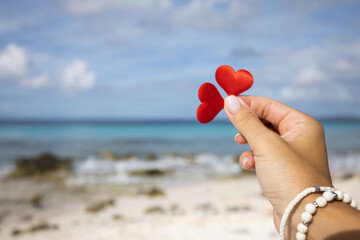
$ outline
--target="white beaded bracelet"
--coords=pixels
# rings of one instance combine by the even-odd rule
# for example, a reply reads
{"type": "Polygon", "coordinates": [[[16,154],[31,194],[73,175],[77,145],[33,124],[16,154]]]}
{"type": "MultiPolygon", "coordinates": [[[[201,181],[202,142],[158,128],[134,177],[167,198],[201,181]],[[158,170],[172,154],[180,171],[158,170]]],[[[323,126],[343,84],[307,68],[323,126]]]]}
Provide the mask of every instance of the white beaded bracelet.
{"type": "Polygon", "coordinates": [[[325,207],[328,201],[337,200],[341,200],[346,203],[355,208],[358,206],[356,201],[352,199],[350,195],[339,190],[331,187],[320,186],[314,186],[316,187],[311,187],[304,190],[295,197],[290,203],[285,210],[281,220],[279,233],[280,235],[280,240],[284,240],[285,239],[284,235],[286,222],[294,206],[298,204],[303,198],[312,193],[319,192],[324,192],[322,196],[318,197],[313,203],[309,203],[305,205],[305,212],[301,214],[301,218],[303,222],[298,224],[297,227],[298,233],[297,231],[296,238],[298,240],[306,240],[306,235],[308,228],[308,223],[312,221],[312,216],[316,211],[316,207],[325,207]]]}
{"type": "MultiPolygon", "coordinates": [[[[279,231],[280,236],[280,240],[284,240],[285,238],[284,234],[285,232],[285,228],[286,222],[292,210],[303,198],[312,193],[317,192],[322,192],[334,190],[335,191],[336,189],[330,187],[320,186],[322,187],[316,186],[314,187],[310,187],[304,190],[295,197],[289,204],[285,210],[281,220],[279,231]]],[[[309,217],[308,215],[307,215],[306,213],[307,217],[309,217]]],[[[312,215],[310,216],[312,219],[312,215]]]]}
{"type": "Polygon", "coordinates": [[[296,234],[296,239],[299,240],[306,240],[306,234],[308,230],[308,225],[312,220],[312,216],[316,211],[317,208],[326,206],[328,202],[335,200],[343,201],[343,202],[348,204],[352,207],[356,209],[358,205],[356,201],[352,199],[350,195],[339,190],[328,190],[323,193],[323,195],[318,197],[313,203],[309,203],[305,205],[305,210],[306,211],[301,214],[301,218],[302,222],[297,225],[297,229],[298,231],[296,234]]]}

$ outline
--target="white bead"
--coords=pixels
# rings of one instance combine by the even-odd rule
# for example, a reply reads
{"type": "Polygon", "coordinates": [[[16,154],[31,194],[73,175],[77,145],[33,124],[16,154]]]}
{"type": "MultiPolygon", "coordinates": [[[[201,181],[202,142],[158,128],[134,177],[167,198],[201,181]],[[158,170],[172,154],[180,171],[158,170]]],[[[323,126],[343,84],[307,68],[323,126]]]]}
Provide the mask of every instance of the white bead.
{"type": "Polygon", "coordinates": [[[298,232],[297,232],[296,236],[296,240],[306,240],[306,235],[302,233],[298,232]]]}
{"type": "Polygon", "coordinates": [[[317,203],[319,207],[325,207],[327,204],[327,200],[323,197],[321,196],[316,199],[316,203],[317,203]]]}
{"type": "Polygon", "coordinates": [[[350,204],[351,207],[356,208],[357,208],[357,204],[358,205],[356,201],[354,200],[352,200],[350,204]]]}
{"type": "Polygon", "coordinates": [[[298,233],[299,232],[304,234],[307,233],[308,229],[308,227],[302,223],[299,223],[297,226],[298,233]]]}
{"type": "Polygon", "coordinates": [[[344,203],[351,203],[352,198],[351,197],[349,194],[345,193],[344,192],[344,196],[342,200],[344,203]]]}
{"type": "Polygon", "coordinates": [[[342,200],[344,196],[344,193],[342,191],[338,190],[337,191],[336,189],[335,194],[337,194],[337,198],[338,200],[342,200]]]}
{"type": "Polygon", "coordinates": [[[309,214],[314,214],[316,211],[316,207],[311,203],[309,203],[305,205],[305,211],[311,213],[309,214]]]}
{"type": "Polygon", "coordinates": [[[312,215],[311,214],[307,212],[303,212],[301,216],[301,218],[305,223],[306,221],[306,223],[311,221],[312,219],[312,215]]]}
{"type": "Polygon", "coordinates": [[[334,196],[332,192],[331,191],[327,191],[323,193],[323,196],[328,202],[333,200],[334,198],[334,196]]]}

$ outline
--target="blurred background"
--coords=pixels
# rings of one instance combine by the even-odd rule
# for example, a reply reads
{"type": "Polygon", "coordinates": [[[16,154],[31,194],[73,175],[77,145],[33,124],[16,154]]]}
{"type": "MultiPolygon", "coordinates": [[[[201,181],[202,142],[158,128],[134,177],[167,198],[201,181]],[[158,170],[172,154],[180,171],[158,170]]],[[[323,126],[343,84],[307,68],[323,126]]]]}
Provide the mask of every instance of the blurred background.
{"type": "MultiPolygon", "coordinates": [[[[69,186],[83,186],[89,184],[142,184],[160,177],[168,182],[180,182],[191,179],[199,180],[233,176],[243,173],[237,163],[237,156],[250,148],[237,145],[233,139],[236,132],[222,111],[211,124],[202,125],[196,121],[196,109],[200,103],[197,96],[198,89],[203,82],[216,83],[214,76],[217,67],[226,64],[236,69],[247,69],[254,77],[254,86],[245,94],[269,97],[285,103],[320,120],[325,128],[331,169],[334,176],[350,177],[360,172],[360,3],[356,1],[315,1],[207,0],[134,0],[53,0],[12,1],[0,0],[0,177],[4,179],[33,178],[64,170],[67,174],[60,177],[69,186]]],[[[224,97],[225,91],[217,87],[224,97]]],[[[18,221],[15,216],[11,224],[18,221]]]]}

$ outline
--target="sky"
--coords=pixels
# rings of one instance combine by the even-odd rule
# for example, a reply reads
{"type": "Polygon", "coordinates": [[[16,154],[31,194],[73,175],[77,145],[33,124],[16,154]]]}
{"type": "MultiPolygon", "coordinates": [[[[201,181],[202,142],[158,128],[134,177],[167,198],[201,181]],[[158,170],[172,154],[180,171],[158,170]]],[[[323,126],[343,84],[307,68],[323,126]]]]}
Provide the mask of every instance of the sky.
{"type": "MultiPolygon", "coordinates": [[[[224,64],[232,66],[235,70],[246,69],[254,75],[254,85],[246,94],[273,98],[316,117],[341,116],[360,116],[360,13],[360,2],[340,0],[308,0],[296,1],[276,0],[272,1],[260,0],[188,0],[184,1],[164,0],[34,0],[24,1],[0,0],[0,119],[18,118],[45,119],[53,118],[80,119],[194,119],[199,102],[197,91],[202,83],[210,82],[216,85],[222,95],[226,96],[223,90],[217,86],[214,76],[217,67],[224,64]]],[[[223,112],[217,119],[226,118],[223,112]]]]}

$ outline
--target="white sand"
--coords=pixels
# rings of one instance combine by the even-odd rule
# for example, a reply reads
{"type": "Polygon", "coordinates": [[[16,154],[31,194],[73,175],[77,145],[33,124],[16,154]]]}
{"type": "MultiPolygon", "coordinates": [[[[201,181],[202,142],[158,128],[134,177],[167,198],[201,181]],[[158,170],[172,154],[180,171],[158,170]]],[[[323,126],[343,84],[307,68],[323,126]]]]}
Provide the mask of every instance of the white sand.
{"type": "MultiPolygon", "coordinates": [[[[39,240],[59,239],[64,240],[97,240],[101,239],[112,240],[124,239],[129,240],[200,240],[265,239],[276,239],[277,235],[272,220],[272,207],[262,195],[255,176],[229,180],[210,180],[174,186],[165,184],[158,186],[166,192],[166,197],[153,198],[145,196],[125,195],[110,189],[88,193],[68,189],[62,190],[47,183],[37,184],[30,182],[0,183],[0,215],[2,219],[0,226],[0,239],[39,240]],[[52,224],[58,225],[58,229],[43,230],[34,232],[26,232],[13,237],[11,233],[14,228],[25,229],[43,219],[52,224]],[[104,210],[94,214],[87,213],[84,209],[92,202],[111,197],[115,200],[115,205],[108,207],[104,210]],[[38,192],[45,193],[44,209],[36,209],[23,200],[38,192]],[[164,210],[164,214],[146,214],[145,209],[158,205],[164,210]],[[113,219],[113,215],[122,215],[121,219],[113,219]],[[170,209],[175,204],[179,207],[172,211],[170,209]],[[227,211],[232,207],[234,211],[227,211]]],[[[354,198],[360,200],[359,177],[354,177],[347,180],[336,180],[335,185],[339,188],[352,194],[354,198]]]]}

